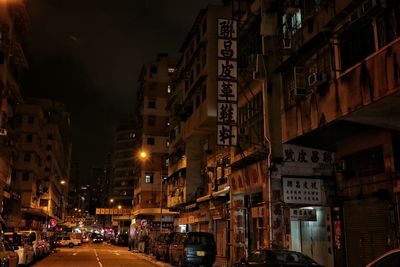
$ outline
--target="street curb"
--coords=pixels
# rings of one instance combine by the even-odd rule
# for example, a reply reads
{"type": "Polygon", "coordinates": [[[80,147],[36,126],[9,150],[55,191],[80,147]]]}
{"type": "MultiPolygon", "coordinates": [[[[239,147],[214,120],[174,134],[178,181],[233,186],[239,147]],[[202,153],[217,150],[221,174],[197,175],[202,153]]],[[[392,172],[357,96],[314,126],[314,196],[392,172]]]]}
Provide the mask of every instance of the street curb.
{"type": "Polygon", "coordinates": [[[169,265],[163,263],[152,259],[146,256],[145,256],[141,254],[143,253],[137,252],[132,251],[132,255],[133,254],[144,260],[145,260],[153,264],[164,267],[168,267],[169,265]]]}

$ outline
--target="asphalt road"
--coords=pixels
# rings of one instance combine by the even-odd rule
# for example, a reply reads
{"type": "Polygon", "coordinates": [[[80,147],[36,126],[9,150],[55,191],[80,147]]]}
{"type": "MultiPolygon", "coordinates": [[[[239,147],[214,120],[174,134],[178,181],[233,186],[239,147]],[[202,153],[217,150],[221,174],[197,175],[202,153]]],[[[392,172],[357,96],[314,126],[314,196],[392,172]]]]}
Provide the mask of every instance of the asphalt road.
{"type": "Polygon", "coordinates": [[[139,254],[130,252],[126,247],[121,247],[113,246],[104,242],[103,244],[86,244],[72,248],[58,248],[56,252],[37,262],[32,266],[39,267],[78,267],[82,266],[87,267],[141,267],[141,266],[145,267],[158,266],[152,262],[139,254]]]}

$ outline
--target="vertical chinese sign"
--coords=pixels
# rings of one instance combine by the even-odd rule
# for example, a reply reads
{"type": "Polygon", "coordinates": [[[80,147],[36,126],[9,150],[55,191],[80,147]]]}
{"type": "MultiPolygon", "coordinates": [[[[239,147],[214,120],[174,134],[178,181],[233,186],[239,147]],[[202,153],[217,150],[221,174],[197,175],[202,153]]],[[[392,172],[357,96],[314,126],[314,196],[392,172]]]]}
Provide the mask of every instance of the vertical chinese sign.
{"type": "Polygon", "coordinates": [[[237,23],[235,20],[225,19],[218,19],[218,34],[217,38],[218,44],[217,62],[218,66],[217,83],[217,144],[224,146],[235,146],[237,142],[237,23]]]}

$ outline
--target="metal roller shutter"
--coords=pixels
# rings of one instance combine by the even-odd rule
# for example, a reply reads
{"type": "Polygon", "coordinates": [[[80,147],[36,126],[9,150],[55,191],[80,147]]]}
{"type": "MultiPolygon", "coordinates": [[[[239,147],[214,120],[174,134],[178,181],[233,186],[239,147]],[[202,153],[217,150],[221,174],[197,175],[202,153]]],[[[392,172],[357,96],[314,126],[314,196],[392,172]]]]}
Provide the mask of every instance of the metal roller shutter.
{"type": "Polygon", "coordinates": [[[346,239],[347,262],[347,266],[356,267],[360,267],[364,266],[369,262],[386,251],[388,250],[389,226],[389,207],[387,202],[375,199],[367,199],[348,202],[345,202],[344,207],[344,224],[346,239]]]}

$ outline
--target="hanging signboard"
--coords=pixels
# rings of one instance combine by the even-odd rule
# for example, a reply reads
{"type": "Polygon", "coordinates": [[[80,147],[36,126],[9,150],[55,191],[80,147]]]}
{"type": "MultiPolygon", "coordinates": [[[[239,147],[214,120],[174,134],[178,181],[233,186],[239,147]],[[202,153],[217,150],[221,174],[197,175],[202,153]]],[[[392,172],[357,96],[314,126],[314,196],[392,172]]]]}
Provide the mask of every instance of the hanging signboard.
{"type": "Polygon", "coordinates": [[[293,221],[317,221],[317,217],[316,210],[314,209],[290,209],[290,219],[293,221]]]}
{"type": "Polygon", "coordinates": [[[237,142],[237,23],[235,20],[225,19],[217,19],[218,28],[217,39],[218,39],[217,78],[217,103],[217,144],[223,146],[236,146],[237,142]]]}
{"type": "Polygon", "coordinates": [[[321,179],[314,179],[292,178],[283,178],[283,194],[285,203],[300,204],[322,204],[321,187],[321,179]]]}

